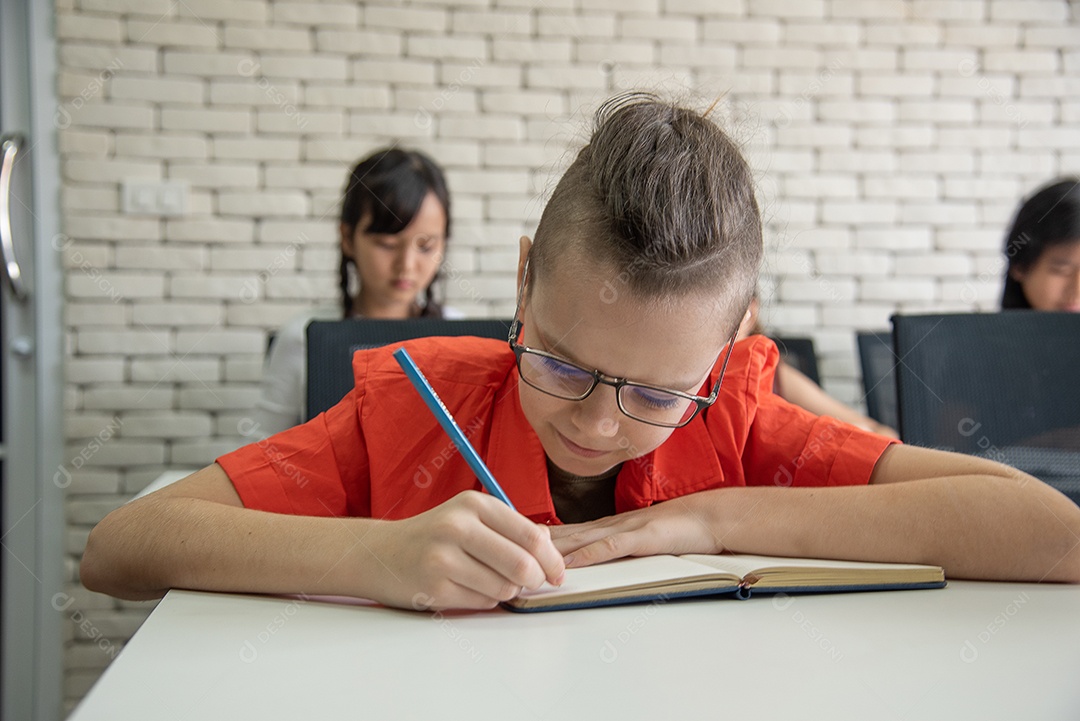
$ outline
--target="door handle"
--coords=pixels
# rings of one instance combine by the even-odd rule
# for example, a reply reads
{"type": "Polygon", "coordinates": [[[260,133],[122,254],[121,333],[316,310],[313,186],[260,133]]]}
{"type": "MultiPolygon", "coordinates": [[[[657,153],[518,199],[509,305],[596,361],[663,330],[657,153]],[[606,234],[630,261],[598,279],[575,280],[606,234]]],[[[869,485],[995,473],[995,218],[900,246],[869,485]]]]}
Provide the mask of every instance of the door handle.
{"type": "Polygon", "coordinates": [[[2,256],[5,276],[13,294],[17,300],[25,301],[28,296],[20,265],[16,257],[11,222],[11,183],[16,157],[23,144],[23,137],[16,135],[4,136],[2,143],[2,161],[0,161],[0,252],[2,256]]]}

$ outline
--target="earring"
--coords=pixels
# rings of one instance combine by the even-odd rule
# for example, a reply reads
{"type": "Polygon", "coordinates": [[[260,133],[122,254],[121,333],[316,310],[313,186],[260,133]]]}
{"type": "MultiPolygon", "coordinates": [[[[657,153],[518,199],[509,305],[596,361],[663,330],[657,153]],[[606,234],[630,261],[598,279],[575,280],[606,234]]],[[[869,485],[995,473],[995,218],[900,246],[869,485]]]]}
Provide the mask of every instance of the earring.
{"type": "Polygon", "coordinates": [[[355,317],[359,314],[357,307],[357,302],[359,298],[361,287],[361,283],[355,262],[348,262],[346,265],[346,292],[351,303],[352,310],[351,315],[355,317]]]}

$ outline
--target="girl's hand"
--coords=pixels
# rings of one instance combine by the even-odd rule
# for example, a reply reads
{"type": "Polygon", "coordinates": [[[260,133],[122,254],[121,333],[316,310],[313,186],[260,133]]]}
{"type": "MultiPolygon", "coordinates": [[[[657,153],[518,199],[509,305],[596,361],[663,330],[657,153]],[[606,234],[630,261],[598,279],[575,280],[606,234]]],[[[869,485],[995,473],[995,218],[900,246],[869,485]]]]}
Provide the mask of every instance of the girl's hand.
{"type": "Polygon", "coordinates": [[[373,583],[374,593],[363,594],[388,605],[419,610],[456,608],[486,609],[519,595],[523,589],[536,589],[546,581],[557,585],[562,583],[564,567],[562,555],[553,544],[547,526],[534,523],[491,496],[467,490],[435,508],[412,518],[377,524],[357,546],[375,556],[373,583]]]}
{"type": "Polygon", "coordinates": [[[692,494],[652,506],[583,523],[551,527],[551,535],[559,551],[564,554],[567,568],[583,567],[623,557],[694,553],[717,554],[724,548],[710,521],[706,503],[701,503],[701,497],[692,494]]]}

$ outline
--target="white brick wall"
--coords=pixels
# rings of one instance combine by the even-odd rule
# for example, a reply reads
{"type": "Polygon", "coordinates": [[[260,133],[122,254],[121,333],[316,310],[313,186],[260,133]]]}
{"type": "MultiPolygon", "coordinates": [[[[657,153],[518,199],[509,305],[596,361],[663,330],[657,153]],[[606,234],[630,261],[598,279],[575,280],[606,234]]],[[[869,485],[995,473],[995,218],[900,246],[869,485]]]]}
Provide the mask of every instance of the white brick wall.
{"type": "MultiPolygon", "coordinates": [[[[80,590],[73,571],[90,525],[170,465],[201,465],[239,442],[235,424],[255,402],[267,335],[297,311],[336,298],[336,211],[348,165],[380,144],[399,142],[425,149],[447,167],[456,205],[447,298],[471,315],[510,313],[517,235],[533,231],[547,190],[587,131],[589,113],[604,96],[637,83],[658,83],[677,97],[696,91],[704,106],[725,92],[715,114],[743,145],[757,172],[769,247],[762,287],[765,320],[777,332],[815,337],[827,388],[846,401],[859,403],[853,330],[884,327],[896,309],[993,308],[1000,289],[1000,242],[1017,198],[1053,175],[1080,172],[1080,33],[1076,4],[1055,0],[588,0],[436,0],[298,3],[263,0],[69,0],[57,3],[59,130],[64,234],[55,242],[66,267],[68,535],[71,593],[117,649],[148,611],[146,604],[123,604],[80,590]],[[122,181],[179,180],[189,184],[188,214],[181,217],[126,216],[119,211],[122,181]]],[[[73,629],[68,638],[68,702],[74,704],[112,658],[73,629]]]]}

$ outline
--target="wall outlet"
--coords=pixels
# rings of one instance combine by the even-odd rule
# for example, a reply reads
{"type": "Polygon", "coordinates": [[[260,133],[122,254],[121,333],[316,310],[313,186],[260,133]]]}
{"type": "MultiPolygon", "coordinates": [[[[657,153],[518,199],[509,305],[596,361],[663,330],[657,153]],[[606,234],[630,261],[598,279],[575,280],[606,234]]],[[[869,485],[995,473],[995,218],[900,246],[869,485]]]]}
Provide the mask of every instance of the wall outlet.
{"type": "Polygon", "coordinates": [[[185,215],[189,188],[188,183],[181,181],[164,181],[129,179],[122,182],[122,209],[125,214],[164,216],[180,216],[185,215]]]}

